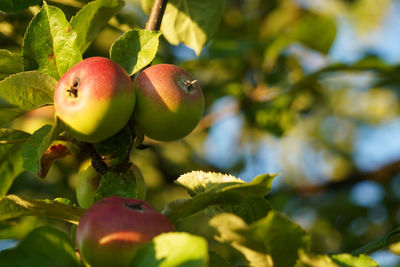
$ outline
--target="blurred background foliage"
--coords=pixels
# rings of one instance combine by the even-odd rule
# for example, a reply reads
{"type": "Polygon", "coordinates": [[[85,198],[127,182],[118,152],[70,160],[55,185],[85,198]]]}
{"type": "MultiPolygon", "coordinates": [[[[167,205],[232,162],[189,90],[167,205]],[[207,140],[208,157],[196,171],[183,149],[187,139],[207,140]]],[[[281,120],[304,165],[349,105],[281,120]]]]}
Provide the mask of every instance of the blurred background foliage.
{"type": "MultiPolygon", "coordinates": [[[[206,100],[206,111],[200,124],[192,134],[180,141],[165,143],[144,140],[150,148],[132,151],[132,161],[141,168],[149,188],[148,199],[158,210],[167,202],[187,195],[183,190],[172,183],[179,175],[192,170],[206,170],[233,174],[247,181],[262,173],[281,173],[274,182],[273,191],[268,197],[272,207],[286,213],[312,235],[312,252],[321,253],[348,252],[382,236],[400,224],[400,129],[399,106],[400,72],[400,0],[228,0],[220,26],[213,40],[207,44],[198,58],[191,49],[182,45],[172,47],[163,37],[155,63],[165,62],[179,65],[191,72],[201,84],[206,100]]],[[[73,155],[57,162],[46,179],[42,180],[27,173],[20,174],[9,193],[33,197],[67,197],[76,203],[74,191],[79,168],[88,159],[83,156],[73,155]]],[[[98,35],[83,57],[107,56],[111,43],[129,28],[144,28],[150,1],[126,0],[126,5],[98,35]]],[[[40,7],[32,7],[22,12],[10,15],[0,14],[0,48],[20,53],[25,28],[40,7]]],[[[52,106],[30,113],[14,122],[13,127],[31,132],[43,124],[53,122],[52,106]]],[[[20,238],[34,226],[45,223],[44,219],[29,218],[0,225],[0,238],[20,238]]],[[[85,2],[76,0],[49,0],[48,4],[60,7],[69,20],[85,2]]],[[[399,266],[400,258],[387,249],[372,255],[383,266],[399,266]]],[[[196,223],[194,232],[207,232],[205,228],[196,223]]],[[[182,222],[182,229],[194,228],[193,223],[182,222]]],[[[202,218],[194,216],[197,222],[202,218]]]]}

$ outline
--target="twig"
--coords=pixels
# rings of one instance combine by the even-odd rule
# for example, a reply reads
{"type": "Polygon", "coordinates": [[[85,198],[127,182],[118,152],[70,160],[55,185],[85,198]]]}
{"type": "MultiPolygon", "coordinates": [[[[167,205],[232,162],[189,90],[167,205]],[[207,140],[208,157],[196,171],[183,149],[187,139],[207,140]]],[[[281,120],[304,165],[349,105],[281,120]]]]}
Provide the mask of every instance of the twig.
{"type": "Polygon", "coordinates": [[[152,8],[150,14],[149,18],[146,24],[146,30],[150,30],[155,31],[160,30],[160,28],[162,20],[168,0],[155,0],[152,8]]]}
{"type": "Polygon", "coordinates": [[[385,248],[391,245],[392,244],[399,242],[400,240],[399,233],[400,235],[400,229],[398,228],[389,233],[383,237],[377,240],[371,242],[351,252],[351,254],[356,255],[365,254],[369,254],[380,249],[385,248]]]}

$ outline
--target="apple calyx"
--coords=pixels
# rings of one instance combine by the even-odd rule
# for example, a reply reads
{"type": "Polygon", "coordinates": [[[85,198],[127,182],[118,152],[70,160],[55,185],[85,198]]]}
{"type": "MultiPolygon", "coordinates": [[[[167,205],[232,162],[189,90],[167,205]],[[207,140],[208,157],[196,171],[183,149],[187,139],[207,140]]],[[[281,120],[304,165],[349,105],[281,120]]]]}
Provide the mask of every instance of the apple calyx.
{"type": "Polygon", "coordinates": [[[78,91],[80,80],[78,77],[76,77],[73,82],[73,83],[70,88],[67,89],[67,91],[69,94],[69,96],[74,96],[72,97],[77,98],[78,96],[78,91]]]}
{"type": "Polygon", "coordinates": [[[186,89],[187,92],[189,92],[193,89],[193,85],[198,82],[198,80],[194,80],[190,81],[191,80],[185,80],[183,83],[185,87],[183,88],[186,89]]]}
{"type": "Polygon", "coordinates": [[[125,206],[129,208],[130,209],[140,212],[144,212],[144,211],[143,207],[141,203],[125,203],[125,206]]]}

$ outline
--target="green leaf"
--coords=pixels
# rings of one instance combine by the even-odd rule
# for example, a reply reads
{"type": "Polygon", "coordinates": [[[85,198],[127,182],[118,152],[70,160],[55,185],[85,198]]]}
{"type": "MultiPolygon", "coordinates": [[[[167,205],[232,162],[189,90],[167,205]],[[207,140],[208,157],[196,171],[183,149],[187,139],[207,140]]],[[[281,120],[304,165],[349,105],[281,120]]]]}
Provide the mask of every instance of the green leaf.
{"type": "Polygon", "coordinates": [[[353,267],[379,267],[378,263],[368,256],[362,254],[358,256],[354,256],[349,254],[339,254],[335,255],[330,256],[335,263],[340,267],[352,266],[353,267]]]}
{"type": "Polygon", "coordinates": [[[239,204],[245,200],[250,198],[264,196],[270,191],[273,178],[277,175],[261,175],[256,177],[249,183],[238,182],[216,183],[208,187],[206,191],[196,195],[190,199],[179,199],[167,204],[163,211],[164,214],[173,222],[184,217],[188,216],[205,209],[211,205],[232,204],[234,205],[239,204]]]}
{"type": "Polygon", "coordinates": [[[225,5],[225,0],[203,0],[199,1],[181,0],[170,0],[168,2],[162,22],[161,29],[166,39],[172,44],[176,45],[180,43],[180,42],[190,47],[199,55],[202,49],[209,40],[212,39],[218,28],[225,5]]]}
{"type": "Polygon", "coordinates": [[[8,76],[12,74],[18,73],[23,71],[23,65],[22,56],[18,54],[12,53],[10,51],[6,50],[0,49],[0,80],[2,80],[8,76]]]}
{"type": "Polygon", "coordinates": [[[315,50],[325,54],[328,53],[335,39],[336,35],[336,23],[334,18],[330,17],[321,16],[313,15],[307,15],[302,18],[298,23],[296,23],[292,33],[294,39],[307,46],[315,50]],[[315,37],[318,36],[318,38],[315,37]]]}
{"type": "Polygon", "coordinates": [[[211,218],[218,214],[223,212],[227,212],[232,213],[239,216],[247,223],[251,223],[262,218],[266,216],[271,209],[269,203],[262,197],[254,197],[253,198],[243,199],[239,204],[231,205],[233,204],[228,204],[214,205],[206,208],[204,212],[210,218],[211,218]]]}
{"type": "Polygon", "coordinates": [[[297,258],[299,249],[303,249],[304,251],[308,251],[310,246],[310,238],[302,228],[293,222],[283,214],[276,211],[270,211],[266,217],[251,224],[247,232],[252,235],[252,238],[263,244],[272,257],[273,261],[276,266],[289,267],[294,266],[297,258]]]}
{"type": "Polygon", "coordinates": [[[25,237],[16,248],[2,251],[0,254],[0,266],[4,266],[23,267],[27,266],[42,267],[54,266],[63,267],[77,267],[82,266],[77,258],[69,237],[63,232],[55,228],[46,226],[42,226],[34,230],[25,237]]]}
{"type": "Polygon", "coordinates": [[[115,42],[111,48],[110,53],[110,58],[114,61],[118,63],[127,71],[130,76],[134,74],[152,62],[157,52],[159,43],[159,37],[162,33],[158,31],[151,31],[145,30],[135,29],[129,31],[124,34],[115,42]]]}
{"type": "Polygon", "coordinates": [[[128,126],[126,126],[117,133],[111,137],[101,142],[93,143],[93,146],[97,153],[101,158],[104,163],[110,168],[117,166],[121,164],[126,163],[126,159],[128,158],[130,153],[133,139],[132,133],[128,126]]]}
{"type": "Polygon", "coordinates": [[[219,233],[217,240],[221,242],[226,242],[230,244],[241,252],[251,264],[251,266],[272,266],[271,263],[275,266],[290,267],[295,265],[298,255],[300,249],[308,252],[310,244],[310,238],[303,229],[282,214],[276,211],[270,211],[267,216],[255,222],[248,225],[240,218],[232,214],[226,213],[221,213],[210,220],[210,225],[217,229],[219,233]]]}
{"type": "Polygon", "coordinates": [[[38,226],[43,225],[43,220],[37,217],[31,216],[27,216],[25,217],[17,219],[2,221],[0,224],[1,229],[0,234],[0,239],[15,239],[20,240],[24,238],[26,236],[33,230],[38,227],[38,226]]]}
{"type": "Polygon", "coordinates": [[[89,46],[95,37],[102,27],[106,25],[111,18],[124,6],[124,2],[121,0],[96,0],[84,6],[71,20],[71,25],[73,29],[77,32],[77,44],[82,54],[89,46]]]}
{"type": "Polygon", "coordinates": [[[289,46],[297,42],[303,44],[303,45],[320,52],[326,54],[330,49],[336,36],[336,24],[334,19],[330,17],[319,16],[314,14],[307,14],[300,18],[293,26],[286,29],[276,36],[276,38],[272,40],[265,51],[265,64],[271,69],[272,69],[279,55],[289,46]]]}
{"type": "MultiPolygon", "coordinates": [[[[175,181],[175,183],[184,187],[192,197],[206,191],[210,191],[221,186],[225,187],[229,184],[245,184],[245,182],[239,178],[231,175],[211,172],[197,171],[193,171],[182,175],[175,181]]],[[[268,202],[264,198],[263,196],[258,196],[244,199],[236,204],[222,204],[210,206],[205,209],[205,214],[210,218],[222,212],[229,212],[238,215],[248,223],[250,223],[263,217],[267,214],[270,209],[268,202]]]]}
{"type": "Polygon", "coordinates": [[[25,9],[31,6],[39,4],[42,1],[40,0],[32,0],[28,1],[24,0],[3,0],[1,1],[0,2],[0,11],[2,11],[8,13],[12,13],[20,11],[25,9]]]}
{"type": "Polygon", "coordinates": [[[38,176],[39,171],[41,167],[41,159],[43,155],[48,148],[55,139],[63,130],[58,122],[55,126],[49,125],[45,125],[33,133],[31,137],[27,141],[23,147],[23,161],[24,159],[23,168],[26,170],[30,171],[38,176]]]}
{"type": "Polygon", "coordinates": [[[246,235],[246,231],[249,231],[249,226],[239,217],[235,215],[228,213],[221,213],[210,220],[209,224],[215,228],[219,234],[215,236],[217,241],[229,244],[234,248],[243,254],[249,263],[249,266],[259,266],[272,267],[274,266],[271,255],[268,254],[265,247],[257,241],[252,239],[250,235],[246,235]],[[252,248],[255,247],[256,249],[252,248]]]}
{"type": "Polygon", "coordinates": [[[74,224],[78,224],[80,218],[85,211],[84,209],[74,206],[64,204],[57,201],[47,200],[37,200],[22,198],[18,196],[14,195],[8,195],[0,198],[0,220],[4,220],[24,216],[42,216],[54,218],[66,221],[74,224]]]}
{"type": "Polygon", "coordinates": [[[132,266],[161,267],[179,266],[196,267],[203,267],[208,265],[209,256],[208,255],[208,245],[206,240],[202,237],[180,232],[175,232],[171,233],[162,234],[156,237],[149,243],[139,250],[131,265],[132,266]]]}
{"type": "Polygon", "coordinates": [[[303,252],[300,253],[300,258],[295,266],[298,267],[318,267],[322,266],[327,267],[349,267],[347,266],[356,267],[379,267],[378,263],[368,256],[363,254],[357,256],[353,256],[349,254],[324,255],[308,255],[303,252]]]}
{"type": "Polygon", "coordinates": [[[97,201],[110,196],[116,196],[114,195],[130,198],[138,198],[139,194],[138,184],[137,184],[135,176],[132,169],[128,169],[125,173],[108,172],[101,176],[99,187],[96,192],[95,201],[97,201]]]}
{"type": "Polygon", "coordinates": [[[25,70],[39,70],[50,75],[57,80],[68,70],[75,64],[83,59],[76,42],[77,34],[72,29],[63,12],[58,7],[48,6],[45,2],[41,10],[32,20],[25,33],[22,53],[24,58],[25,70]]]}
{"type": "Polygon", "coordinates": [[[32,71],[30,72],[24,72],[12,75],[0,82],[0,126],[2,126],[24,113],[48,104],[52,104],[53,102],[54,89],[58,82],[48,75],[38,71],[32,71]]]}
{"type": "Polygon", "coordinates": [[[22,171],[22,147],[25,141],[30,135],[24,132],[12,129],[0,129],[0,196],[4,196],[8,191],[17,175],[22,171]]]}
{"type": "Polygon", "coordinates": [[[210,262],[209,266],[227,267],[232,267],[233,265],[228,261],[221,256],[215,252],[213,251],[209,251],[209,260],[210,262]]]}

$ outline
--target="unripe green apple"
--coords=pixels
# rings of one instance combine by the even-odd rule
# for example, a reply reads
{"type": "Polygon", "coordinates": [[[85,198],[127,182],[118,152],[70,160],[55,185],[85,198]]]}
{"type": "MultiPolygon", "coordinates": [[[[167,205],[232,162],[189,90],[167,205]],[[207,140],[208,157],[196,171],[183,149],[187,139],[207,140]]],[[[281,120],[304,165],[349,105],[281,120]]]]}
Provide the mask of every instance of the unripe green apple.
{"type": "Polygon", "coordinates": [[[158,64],[145,69],[136,79],[134,83],[137,101],[134,113],[135,122],[138,128],[145,135],[153,139],[161,141],[169,141],[182,138],[189,134],[197,125],[204,111],[204,97],[201,89],[197,81],[186,71],[174,65],[166,64],[158,64]]]}
{"type": "Polygon", "coordinates": [[[100,142],[112,136],[122,129],[128,121],[134,109],[135,103],[135,95],[132,82],[129,76],[121,66],[107,58],[99,57],[90,57],[76,64],[61,77],[55,90],[54,101],[56,115],[61,121],[65,130],[78,139],[92,143],[100,142]]]}
{"type": "Polygon", "coordinates": [[[94,202],[96,191],[99,185],[101,175],[97,172],[91,164],[87,166],[88,167],[79,174],[76,187],[76,196],[79,206],[83,208],[89,208],[94,202]]]}
{"type": "Polygon", "coordinates": [[[137,198],[140,199],[144,200],[146,197],[147,189],[142,171],[140,170],[138,166],[137,166],[133,163],[131,163],[131,165],[128,171],[126,172],[129,177],[133,177],[134,178],[138,189],[138,193],[137,198]]]}
{"type": "Polygon", "coordinates": [[[151,207],[148,203],[141,200],[113,196],[101,200],[92,205],[83,215],[80,220],[77,228],[76,239],[79,251],[82,258],[85,262],[94,267],[108,267],[112,266],[125,267],[129,267],[138,249],[144,244],[150,241],[154,237],[162,233],[174,231],[172,223],[163,215],[151,207]]]}

